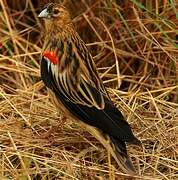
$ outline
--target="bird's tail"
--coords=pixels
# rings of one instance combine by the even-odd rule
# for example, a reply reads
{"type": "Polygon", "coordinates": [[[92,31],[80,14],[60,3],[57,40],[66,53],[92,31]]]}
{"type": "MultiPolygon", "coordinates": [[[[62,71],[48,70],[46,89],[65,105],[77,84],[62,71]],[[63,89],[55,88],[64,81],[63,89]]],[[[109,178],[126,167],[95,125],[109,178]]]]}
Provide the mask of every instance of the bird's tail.
{"type": "MultiPolygon", "coordinates": [[[[112,137],[110,137],[112,148],[114,153],[113,156],[117,163],[123,171],[127,173],[136,175],[137,174],[134,166],[128,154],[126,149],[126,145],[125,142],[119,140],[112,137]]],[[[140,145],[139,139],[138,142],[133,143],[133,144],[140,145]]]]}
{"type": "MultiPolygon", "coordinates": [[[[112,137],[104,138],[102,133],[95,128],[91,126],[87,125],[84,123],[82,123],[83,125],[88,131],[91,134],[108,150],[111,154],[113,158],[114,158],[118,165],[123,171],[124,172],[133,175],[137,175],[137,174],[130,158],[128,154],[127,153],[125,142],[119,141],[119,140],[112,137]]],[[[140,145],[140,141],[135,138],[135,142],[132,142],[132,144],[140,145]]]]}

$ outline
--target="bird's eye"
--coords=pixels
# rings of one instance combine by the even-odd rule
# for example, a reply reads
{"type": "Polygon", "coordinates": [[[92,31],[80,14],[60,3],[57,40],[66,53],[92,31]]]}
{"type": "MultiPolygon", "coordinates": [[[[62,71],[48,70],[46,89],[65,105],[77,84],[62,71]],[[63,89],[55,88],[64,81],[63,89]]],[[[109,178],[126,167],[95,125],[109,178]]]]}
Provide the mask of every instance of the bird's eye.
{"type": "Polygon", "coordinates": [[[53,12],[55,16],[56,15],[59,13],[59,9],[56,8],[56,10],[55,8],[53,12]]]}

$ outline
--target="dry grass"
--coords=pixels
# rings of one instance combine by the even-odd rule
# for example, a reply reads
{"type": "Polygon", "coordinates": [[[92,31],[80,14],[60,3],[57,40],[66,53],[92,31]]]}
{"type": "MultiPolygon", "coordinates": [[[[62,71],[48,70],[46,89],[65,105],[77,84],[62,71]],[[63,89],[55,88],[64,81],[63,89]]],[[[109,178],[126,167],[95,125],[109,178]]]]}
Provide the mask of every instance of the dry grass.
{"type": "MultiPolygon", "coordinates": [[[[114,102],[124,114],[131,125],[135,134],[143,142],[143,149],[130,146],[128,148],[134,163],[142,179],[178,179],[178,52],[178,22],[176,18],[178,5],[176,1],[158,0],[154,1],[146,0],[142,1],[136,0],[128,0],[124,1],[118,0],[79,0],[66,3],[71,11],[78,32],[87,43],[93,55],[102,78],[114,102]]],[[[40,52],[43,42],[43,27],[35,14],[46,1],[21,1],[17,0],[9,1],[0,0],[0,101],[0,179],[16,179],[21,180],[34,179],[124,179],[127,175],[122,173],[113,159],[110,167],[110,158],[106,150],[88,133],[76,122],[60,118],[54,106],[51,102],[44,86],[39,77],[40,52]]]]}

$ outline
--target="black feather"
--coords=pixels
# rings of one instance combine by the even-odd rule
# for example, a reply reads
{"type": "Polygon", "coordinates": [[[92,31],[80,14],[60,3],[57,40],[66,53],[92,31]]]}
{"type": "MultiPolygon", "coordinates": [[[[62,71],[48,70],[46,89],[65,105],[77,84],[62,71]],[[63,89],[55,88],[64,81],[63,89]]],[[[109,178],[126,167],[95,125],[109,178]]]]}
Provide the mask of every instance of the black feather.
{"type": "MultiPolygon", "coordinates": [[[[109,135],[113,138],[117,140],[118,145],[126,153],[125,148],[126,150],[125,143],[123,142],[127,142],[132,143],[133,142],[136,144],[135,142],[139,143],[139,142],[133,134],[129,125],[124,119],[123,115],[121,113],[110,100],[106,97],[104,97],[105,104],[105,108],[103,109],[99,109],[95,107],[90,107],[80,104],[73,103],[70,99],[65,96],[60,92],[52,75],[51,68],[48,69],[47,65],[48,66],[47,62],[48,61],[43,58],[41,64],[41,75],[42,79],[47,87],[51,89],[55,94],[56,96],[69,111],[75,116],[82,121],[101,130],[105,133],[109,135]]],[[[99,96],[100,98],[98,90],[89,85],[88,85],[92,93],[96,98],[96,100],[99,96]]]]}
{"type": "Polygon", "coordinates": [[[51,82],[52,78],[52,73],[48,71],[52,68],[48,68],[49,65],[48,64],[49,62],[43,57],[42,56],[41,65],[40,72],[41,74],[41,78],[46,86],[50,88],[51,89],[53,85],[52,84],[52,80],[51,82]]]}

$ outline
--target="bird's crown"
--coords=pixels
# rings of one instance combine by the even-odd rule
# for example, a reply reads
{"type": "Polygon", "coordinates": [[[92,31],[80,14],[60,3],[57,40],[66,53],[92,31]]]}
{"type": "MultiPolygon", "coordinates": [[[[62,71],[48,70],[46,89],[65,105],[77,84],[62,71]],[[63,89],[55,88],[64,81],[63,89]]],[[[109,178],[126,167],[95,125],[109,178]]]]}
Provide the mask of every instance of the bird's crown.
{"type": "Polygon", "coordinates": [[[52,20],[58,19],[66,21],[68,20],[69,22],[70,18],[71,20],[70,15],[68,11],[63,5],[55,3],[50,3],[45,6],[44,7],[38,16],[38,17],[48,19],[54,19],[52,20]]]}

